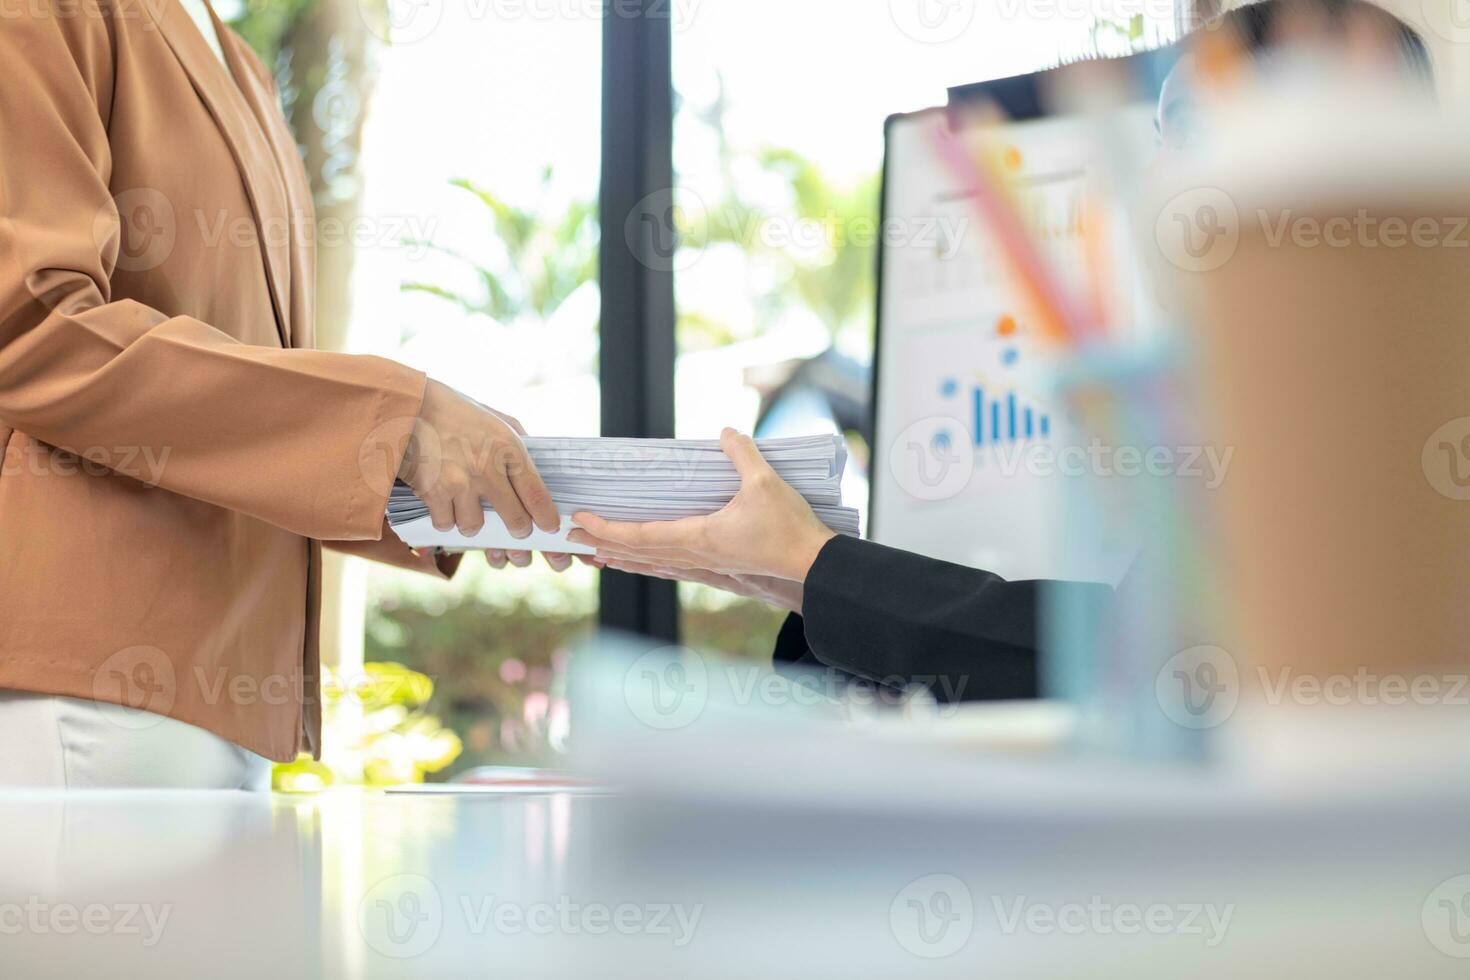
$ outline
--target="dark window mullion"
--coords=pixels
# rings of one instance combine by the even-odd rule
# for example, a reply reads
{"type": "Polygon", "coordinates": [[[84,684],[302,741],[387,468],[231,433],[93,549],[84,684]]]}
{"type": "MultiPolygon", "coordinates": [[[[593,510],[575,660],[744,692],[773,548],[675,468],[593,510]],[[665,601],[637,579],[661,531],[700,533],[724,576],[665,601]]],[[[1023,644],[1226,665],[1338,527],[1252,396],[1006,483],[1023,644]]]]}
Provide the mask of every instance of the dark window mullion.
{"type": "MultiPolygon", "coordinates": [[[[603,21],[602,122],[599,276],[601,292],[600,347],[601,432],[607,436],[672,437],[674,433],[675,310],[671,242],[673,97],[672,78],[672,33],[666,0],[625,0],[609,7],[603,21]]],[[[675,643],[678,636],[678,608],[675,584],[605,570],[601,577],[599,621],[603,627],[632,631],[675,643]]]]}

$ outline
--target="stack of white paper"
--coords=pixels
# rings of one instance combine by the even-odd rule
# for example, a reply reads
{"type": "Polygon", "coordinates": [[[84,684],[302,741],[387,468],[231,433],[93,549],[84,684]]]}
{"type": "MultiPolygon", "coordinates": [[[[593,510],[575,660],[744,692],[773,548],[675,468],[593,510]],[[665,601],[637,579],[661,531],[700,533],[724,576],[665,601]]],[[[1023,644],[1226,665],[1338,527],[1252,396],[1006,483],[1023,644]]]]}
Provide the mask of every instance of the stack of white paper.
{"type": "MultiPolygon", "coordinates": [[[[727,505],[740,488],[740,477],[716,440],[527,437],[526,445],[563,518],[561,532],[553,534],[535,530],[529,538],[514,539],[489,504],[485,504],[485,527],[472,538],[454,529],[440,532],[433,527],[426,505],[402,482],[394,486],[386,508],[390,526],[405,543],[415,548],[439,547],[451,550],[503,548],[590,554],[594,549],[568,542],[572,513],[586,511],[610,520],[640,522],[667,521],[713,513],[727,505]]],[[[823,522],[838,533],[858,534],[858,511],[841,505],[840,481],[846,461],[845,445],[838,435],[759,440],[756,445],[774,470],[806,499],[823,522]]]]}

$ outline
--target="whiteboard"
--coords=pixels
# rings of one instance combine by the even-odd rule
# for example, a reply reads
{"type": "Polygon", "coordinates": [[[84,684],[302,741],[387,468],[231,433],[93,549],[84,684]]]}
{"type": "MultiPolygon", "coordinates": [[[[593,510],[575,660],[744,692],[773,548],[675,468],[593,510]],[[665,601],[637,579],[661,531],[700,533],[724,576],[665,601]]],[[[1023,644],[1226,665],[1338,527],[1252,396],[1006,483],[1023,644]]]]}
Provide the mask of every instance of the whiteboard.
{"type": "MultiPolygon", "coordinates": [[[[1063,546],[1067,477],[1089,440],[1057,405],[1047,358],[1055,357],[1037,337],[961,175],[954,174],[937,153],[933,127],[944,124],[944,109],[892,117],[887,124],[874,391],[875,418],[869,534],[877,542],[995,572],[1008,579],[1059,578],[1116,583],[1127,559],[1063,546]]],[[[986,140],[998,140],[1023,213],[1065,281],[1081,290],[1083,193],[1089,182],[1095,120],[1048,117],[987,129],[986,140]]],[[[1145,160],[1154,156],[1153,106],[1140,105],[1120,112],[1107,124],[1145,160]]],[[[1131,240],[1119,219],[1112,255],[1119,294],[1144,303],[1131,240]]]]}

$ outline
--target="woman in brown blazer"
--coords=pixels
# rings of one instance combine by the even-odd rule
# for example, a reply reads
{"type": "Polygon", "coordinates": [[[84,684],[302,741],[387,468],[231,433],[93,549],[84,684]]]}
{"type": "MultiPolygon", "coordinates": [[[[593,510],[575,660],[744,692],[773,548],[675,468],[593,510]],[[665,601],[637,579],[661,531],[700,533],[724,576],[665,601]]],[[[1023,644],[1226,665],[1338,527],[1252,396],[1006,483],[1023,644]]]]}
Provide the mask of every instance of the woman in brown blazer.
{"type": "Polygon", "coordinates": [[[388,359],[313,351],[314,216],[305,174],[266,67],[197,0],[192,14],[176,0],[35,0],[0,15],[0,432],[0,784],[260,786],[272,761],[320,751],[318,631],[321,545],[440,575],[452,575],[455,561],[410,551],[385,529],[384,504],[395,475],[426,496],[438,527],[478,531],[485,498],[522,534],[558,528],[559,517],[510,420],[388,359]]]}

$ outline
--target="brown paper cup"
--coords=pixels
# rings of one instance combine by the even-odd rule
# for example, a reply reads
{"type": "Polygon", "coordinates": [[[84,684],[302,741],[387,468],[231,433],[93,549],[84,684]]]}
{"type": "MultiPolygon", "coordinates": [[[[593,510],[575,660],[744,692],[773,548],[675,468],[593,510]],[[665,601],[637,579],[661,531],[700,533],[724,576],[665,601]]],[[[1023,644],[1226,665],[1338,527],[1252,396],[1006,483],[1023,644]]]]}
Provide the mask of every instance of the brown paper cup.
{"type": "Polygon", "coordinates": [[[1470,231],[1470,192],[1457,192],[1369,207],[1320,207],[1287,215],[1292,231],[1275,241],[1284,212],[1238,206],[1238,240],[1228,260],[1207,271],[1180,271],[1174,277],[1197,339],[1196,382],[1215,440],[1235,453],[1217,498],[1227,531],[1222,554],[1242,659],[1257,667],[1248,676],[1390,674],[1470,670],[1470,231]],[[1422,232],[1395,245],[1399,225],[1422,232]],[[1312,228],[1331,232],[1331,240],[1313,240],[1312,228]]]}

